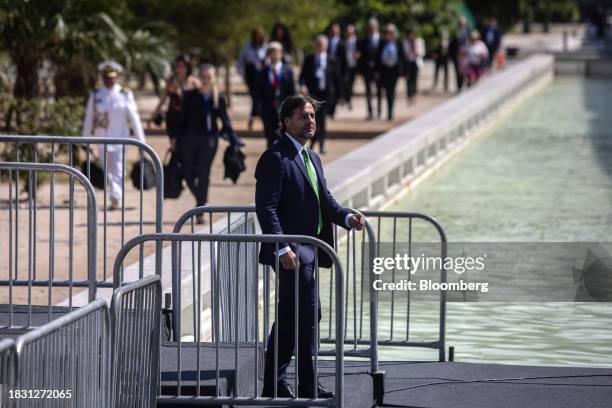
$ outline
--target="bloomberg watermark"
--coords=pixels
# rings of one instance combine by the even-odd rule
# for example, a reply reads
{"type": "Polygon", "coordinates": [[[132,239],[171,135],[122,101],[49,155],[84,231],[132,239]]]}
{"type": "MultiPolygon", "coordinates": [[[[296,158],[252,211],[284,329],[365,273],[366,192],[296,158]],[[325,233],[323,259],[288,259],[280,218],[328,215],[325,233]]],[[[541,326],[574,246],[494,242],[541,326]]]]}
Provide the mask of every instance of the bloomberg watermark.
{"type": "MultiPolygon", "coordinates": [[[[379,301],[391,300],[388,295],[396,297],[398,292],[405,292],[414,300],[438,300],[441,292],[445,293],[447,301],[530,302],[612,302],[612,243],[540,242],[448,243],[445,252],[440,243],[422,242],[396,242],[379,244],[376,255],[371,258],[371,286],[378,294],[379,301]]],[[[367,244],[362,249],[367,255],[367,244]]]]}

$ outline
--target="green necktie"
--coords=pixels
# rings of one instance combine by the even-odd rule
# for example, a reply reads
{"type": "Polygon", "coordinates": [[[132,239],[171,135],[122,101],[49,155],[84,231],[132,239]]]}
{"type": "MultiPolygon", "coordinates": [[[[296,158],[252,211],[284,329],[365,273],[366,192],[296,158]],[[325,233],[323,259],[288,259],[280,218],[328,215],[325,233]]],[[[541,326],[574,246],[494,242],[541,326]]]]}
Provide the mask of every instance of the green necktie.
{"type": "Polygon", "coordinates": [[[317,235],[321,232],[323,225],[322,221],[322,217],[320,205],[318,185],[317,180],[316,173],[313,165],[310,159],[309,154],[307,148],[303,148],[301,152],[304,160],[305,166],[307,170],[310,182],[315,192],[317,199],[318,204],[319,221],[318,219],[317,235]]]}

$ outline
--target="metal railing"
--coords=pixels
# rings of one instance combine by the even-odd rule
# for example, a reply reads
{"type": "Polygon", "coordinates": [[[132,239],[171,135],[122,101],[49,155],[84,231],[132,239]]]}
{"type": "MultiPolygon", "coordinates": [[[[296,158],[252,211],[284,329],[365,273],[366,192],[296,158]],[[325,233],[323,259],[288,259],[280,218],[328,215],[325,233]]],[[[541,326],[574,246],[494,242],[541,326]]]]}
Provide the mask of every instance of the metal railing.
{"type": "Polygon", "coordinates": [[[16,404],[13,399],[9,398],[9,390],[14,388],[18,372],[17,355],[15,342],[11,339],[4,339],[0,341],[0,385],[1,389],[0,396],[0,406],[5,407],[12,407],[16,404]]]}
{"type": "Polygon", "coordinates": [[[0,193],[7,196],[6,207],[8,214],[2,217],[7,223],[8,228],[1,228],[8,237],[0,242],[0,251],[6,255],[8,269],[0,275],[0,286],[8,288],[0,318],[1,330],[26,330],[41,324],[40,316],[47,315],[47,321],[51,321],[54,314],[63,311],[53,307],[59,295],[67,297],[68,308],[63,312],[72,311],[74,295],[78,288],[88,288],[87,299],[90,301],[96,298],[96,198],[94,189],[88,179],[76,169],[62,164],[0,162],[0,181],[7,179],[2,175],[7,174],[8,182],[1,185],[0,193]],[[56,218],[54,201],[57,196],[52,185],[49,192],[48,235],[48,252],[41,255],[48,255],[48,271],[41,271],[37,266],[40,256],[40,249],[44,244],[39,230],[38,237],[36,230],[43,220],[41,214],[37,214],[37,208],[41,203],[36,203],[35,185],[37,174],[44,174],[53,180],[61,175],[69,178],[71,186],[70,209],[67,215],[68,221],[72,226],[76,221],[74,204],[75,180],[79,183],[86,195],[86,229],[82,235],[76,237],[72,228],[68,232],[68,249],[65,258],[56,260],[56,233],[63,220],[60,216],[56,218]],[[27,183],[26,189],[27,195],[26,222],[21,221],[22,205],[19,200],[20,190],[20,177],[25,174],[27,183]],[[75,271],[75,261],[85,258],[86,262],[83,270],[75,271]],[[24,232],[27,236],[25,248],[19,248],[23,241],[19,238],[24,232]],[[85,239],[85,251],[79,254],[79,245],[85,239]],[[27,233],[22,226],[27,223],[27,233]],[[60,263],[61,268],[56,268],[56,263],[60,263]],[[46,306],[35,306],[45,302],[46,306]],[[18,304],[26,307],[17,308],[18,304]],[[46,293],[40,293],[46,289],[46,293]]]}
{"type": "MultiPolygon", "coordinates": [[[[36,162],[49,161],[53,163],[61,161],[71,167],[79,166],[86,177],[93,180],[92,170],[96,169],[92,144],[98,148],[97,166],[103,171],[103,198],[98,219],[102,224],[98,242],[100,246],[98,253],[100,258],[97,280],[97,287],[112,287],[112,282],[106,281],[113,276],[108,271],[120,246],[108,248],[116,244],[122,245],[131,237],[145,233],[145,225],[154,224],[154,232],[161,232],[163,225],[163,168],[160,158],[150,146],[135,139],[125,138],[75,137],[53,136],[0,135],[0,145],[4,145],[5,153],[14,154],[14,162],[36,162]],[[140,165],[141,170],[146,157],[151,161],[155,174],[155,215],[148,220],[145,211],[151,199],[145,197],[143,190],[139,189],[137,197],[131,197],[126,202],[126,184],[125,179],[126,161],[129,146],[137,150],[135,165],[140,165]],[[117,211],[110,211],[108,193],[111,189],[108,173],[109,166],[118,159],[120,163],[119,169],[123,169],[124,176],[120,183],[121,199],[117,211]],[[85,149],[85,159],[81,162],[79,148],[85,149]]],[[[50,184],[52,192],[59,187],[67,189],[69,213],[73,213],[75,199],[73,178],[71,177],[67,186],[57,184],[55,178],[51,177],[50,184]]],[[[143,276],[144,247],[140,247],[138,257],[140,264],[139,279],[143,276]]],[[[35,220],[39,196],[34,189],[32,196],[35,220]]],[[[53,197],[49,204],[50,218],[54,215],[56,206],[53,197]]],[[[74,231],[74,221],[70,219],[67,225],[72,235],[74,231]]],[[[140,171],[140,186],[144,186],[144,172],[140,171]]],[[[155,252],[160,256],[162,247],[158,247],[155,252]]],[[[37,240],[37,232],[34,226],[34,240],[37,240]]],[[[33,182],[37,184],[37,177],[35,172],[33,182]]],[[[156,257],[156,265],[159,265],[160,259],[156,257]]]]}
{"type": "MultiPolygon", "coordinates": [[[[162,347],[162,360],[171,361],[173,365],[166,380],[162,371],[161,394],[158,401],[186,404],[271,405],[296,406],[343,406],[344,342],[344,274],[340,260],[332,248],[324,242],[312,237],[245,234],[174,234],[150,234],[137,237],[129,241],[120,251],[114,266],[115,282],[122,282],[122,264],[132,248],[146,242],[170,242],[176,245],[172,262],[173,275],[180,274],[183,262],[184,246],[188,248],[195,242],[195,252],[186,252],[189,259],[188,266],[196,259],[195,267],[190,271],[193,279],[189,282],[193,287],[183,291],[182,284],[175,285],[173,296],[176,300],[177,333],[181,333],[182,315],[192,313],[196,327],[193,342],[178,337],[176,342],[162,347]],[[277,386],[274,380],[274,397],[259,397],[260,340],[267,338],[268,332],[261,331],[260,316],[263,311],[261,288],[258,284],[250,287],[253,293],[249,298],[254,303],[246,306],[253,312],[246,316],[253,316],[255,331],[243,342],[236,335],[233,342],[224,342],[222,331],[230,329],[222,327],[220,277],[223,272],[222,263],[233,264],[236,278],[232,301],[236,303],[245,289],[240,283],[243,278],[243,265],[253,264],[254,282],[259,282],[258,246],[265,244],[279,246],[283,242],[292,242],[299,257],[301,246],[307,245],[318,249],[331,258],[335,287],[335,331],[338,335],[334,346],[335,366],[335,398],[322,399],[303,397],[292,399],[277,397],[277,386]],[[210,341],[205,342],[202,324],[205,319],[202,306],[208,302],[212,310],[212,322],[210,341]],[[202,291],[202,273],[207,266],[214,278],[215,289],[206,293],[202,291]],[[221,249],[225,244],[234,247],[221,256],[221,249]],[[247,253],[244,249],[250,244],[256,249],[247,253]],[[243,368],[242,363],[247,360],[249,368],[243,368]],[[224,385],[226,395],[221,395],[221,389],[224,385]],[[188,295],[194,296],[190,304],[188,295]],[[245,382],[239,378],[249,378],[245,382]],[[207,257],[212,252],[215,256],[207,257]],[[206,395],[207,386],[210,393],[206,395]],[[245,376],[243,369],[248,371],[245,376]]],[[[319,330],[315,323],[315,350],[313,354],[314,384],[317,384],[318,372],[319,330]]],[[[279,315],[279,275],[275,273],[275,279],[270,291],[274,293],[274,317],[279,315]]],[[[227,309],[235,334],[241,321],[237,317],[239,308],[235,306],[227,309]]],[[[278,326],[275,325],[274,379],[278,373],[278,326]]],[[[295,312],[294,339],[299,339],[299,320],[298,307],[294,307],[295,312]]],[[[295,385],[298,390],[298,369],[301,358],[295,357],[295,385]]],[[[299,302],[298,279],[294,279],[294,301],[299,302]]],[[[318,274],[318,251],[314,250],[314,273],[318,274]]],[[[317,285],[315,305],[321,300],[317,285]]],[[[314,320],[318,321],[318,308],[314,307],[314,320]]],[[[276,256],[275,270],[279,271],[279,258],[276,256]]],[[[299,355],[297,343],[295,356],[299,355]]]]}
{"type": "MultiPolygon", "coordinates": [[[[432,217],[421,213],[394,211],[362,211],[376,231],[376,247],[375,252],[379,257],[381,243],[388,243],[391,247],[391,252],[395,253],[398,245],[402,244],[407,248],[409,256],[414,253],[413,249],[414,243],[433,242],[438,238],[440,246],[440,256],[443,261],[447,254],[447,240],[445,232],[441,225],[432,217]],[[425,224],[415,232],[415,220],[420,220],[425,224]],[[433,227],[433,231],[429,230],[433,227]]],[[[410,291],[406,291],[406,295],[403,299],[392,292],[390,296],[390,303],[383,312],[390,317],[388,335],[378,328],[378,345],[389,346],[420,347],[438,349],[438,361],[445,361],[446,305],[446,292],[441,290],[439,294],[439,304],[438,339],[430,341],[411,341],[411,300],[410,291]],[[398,331],[403,332],[403,338],[398,338],[398,331]]],[[[410,271],[404,276],[397,275],[394,269],[392,277],[393,283],[398,279],[411,279],[410,271]]],[[[446,282],[446,271],[443,266],[440,271],[440,282],[446,282]]],[[[378,291],[372,291],[372,295],[376,298],[379,314],[382,306],[378,300],[378,291]]]]}
{"type": "Polygon", "coordinates": [[[110,325],[108,308],[104,299],[98,299],[77,310],[71,312],[20,336],[16,342],[16,350],[18,365],[18,374],[14,392],[19,407],[25,407],[47,405],[44,401],[53,401],[54,406],[63,407],[94,407],[106,408],[110,406],[110,325]]]}
{"type": "Polygon", "coordinates": [[[161,281],[159,276],[154,275],[126,285],[114,290],[111,306],[111,319],[113,323],[112,340],[112,398],[114,407],[155,407],[159,374],[160,330],[161,296],[161,281]]]}
{"type": "MultiPolygon", "coordinates": [[[[427,234],[419,237],[420,241],[427,240],[439,241],[442,259],[446,258],[447,244],[446,235],[441,225],[433,218],[425,214],[406,212],[374,211],[361,211],[369,219],[363,232],[353,230],[342,233],[338,227],[334,226],[334,247],[344,261],[346,274],[345,285],[345,343],[351,348],[346,351],[346,355],[366,357],[370,358],[372,373],[378,373],[378,345],[421,347],[438,349],[440,362],[445,360],[445,336],[446,302],[445,293],[441,290],[440,295],[438,339],[431,341],[412,341],[409,336],[410,332],[410,292],[402,299],[392,293],[389,313],[390,317],[390,332],[381,337],[379,325],[379,309],[378,292],[374,290],[372,283],[375,278],[372,272],[372,259],[378,255],[381,242],[387,242],[394,246],[405,236],[404,244],[411,248],[416,236],[413,230],[413,220],[420,220],[432,227],[436,235],[427,234]],[[400,319],[405,325],[405,337],[399,340],[396,335],[400,319]],[[404,309],[395,306],[400,303],[405,303],[404,309]],[[398,233],[401,228],[404,234],[398,233]],[[362,346],[369,346],[366,350],[362,346]]],[[[188,224],[191,231],[195,232],[194,219],[197,215],[203,215],[209,232],[212,233],[214,218],[221,216],[218,222],[222,225],[226,224],[224,231],[255,232],[255,205],[241,206],[205,206],[192,209],[181,216],[174,226],[174,232],[179,232],[188,224]]],[[[326,334],[322,336],[321,342],[335,342],[331,320],[325,321],[321,324],[326,334]]],[[[325,282],[329,291],[330,305],[334,294],[332,280],[328,279],[325,282]]],[[[440,281],[446,281],[446,270],[440,270],[440,281]]],[[[264,312],[264,327],[267,327],[269,314],[264,312]]],[[[266,270],[264,269],[264,288],[268,288],[266,270]]],[[[264,289],[265,299],[270,299],[270,292],[264,289]]]]}

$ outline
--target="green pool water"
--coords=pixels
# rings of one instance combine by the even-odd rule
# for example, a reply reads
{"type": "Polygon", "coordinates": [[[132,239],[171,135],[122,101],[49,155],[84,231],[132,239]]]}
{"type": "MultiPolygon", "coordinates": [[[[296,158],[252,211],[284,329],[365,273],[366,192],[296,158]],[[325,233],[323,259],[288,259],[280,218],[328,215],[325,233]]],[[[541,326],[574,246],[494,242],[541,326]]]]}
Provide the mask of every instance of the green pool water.
{"type": "MultiPolygon", "coordinates": [[[[612,242],[612,81],[562,77],[542,89],[450,160],[416,187],[403,195],[387,209],[424,212],[433,216],[444,226],[450,242],[612,242]]],[[[591,366],[612,366],[612,303],[568,303],[532,302],[523,303],[449,303],[447,307],[447,345],[455,347],[455,361],[521,364],[591,366]]],[[[435,339],[438,308],[430,304],[414,305],[411,314],[411,337],[435,339]]],[[[381,359],[436,359],[436,353],[430,350],[382,347],[380,353],[381,359]]],[[[378,332],[383,333],[390,328],[388,310],[382,307],[378,332]]]]}

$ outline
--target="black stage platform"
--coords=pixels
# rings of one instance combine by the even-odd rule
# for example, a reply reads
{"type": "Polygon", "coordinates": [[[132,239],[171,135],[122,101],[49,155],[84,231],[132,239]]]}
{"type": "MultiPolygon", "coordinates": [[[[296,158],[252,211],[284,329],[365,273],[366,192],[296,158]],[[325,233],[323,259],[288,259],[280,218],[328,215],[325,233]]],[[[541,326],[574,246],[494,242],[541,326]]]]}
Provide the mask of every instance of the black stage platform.
{"type": "Polygon", "coordinates": [[[385,371],[385,387],[384,406],[392,407],[481,408],[532,408],[577,408],[612,408],[612,369],[530,366],[464,363],[452,362],[434,363],[385,362],[380,364],[380,369],[385,371]]]}

